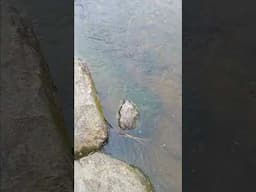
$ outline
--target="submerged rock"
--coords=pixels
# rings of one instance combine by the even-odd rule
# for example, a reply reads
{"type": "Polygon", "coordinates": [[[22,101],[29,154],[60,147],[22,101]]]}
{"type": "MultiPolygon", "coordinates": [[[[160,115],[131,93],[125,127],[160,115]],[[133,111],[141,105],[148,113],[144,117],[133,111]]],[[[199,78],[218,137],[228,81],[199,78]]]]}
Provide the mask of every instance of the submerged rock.
{"type": "Polygon", "coordinates": [[[49,75],[48,67],[42,55],[38,41],[29,22],[19,15],[17,10],[6,5],[7,1],[3,1],[1,9],[1,37],[1,48],[1,68],[0,72],[1,102],[0,112],[1,116],[1,142],[0,146],[1,156],[1,171],[0,192],[43,192],[47,191],[62,192],[69,192],[73,190],[73,179],[72,177],[73,169],[72,165],[73,161],[71,150],[71,145],[67,145],[67,138],[64,133],[65,129],[63,117],[60,112],[57,104],[54,90],[54,86],[49,75]]]}
{"type": "Polygon", "coordinates": [[[123,101],[120,107],[118,117],[118,123],[120,128],[124,130],[127,129],[132,129],[136,127],[136,121],[139,114],[137,107],[133,102],[127,100],[123,100],[123,101]]]}
{"type": "Polygon", "coordinates": [[[75,60],[74,73],[75,78],[74,93],[75,106],[74,121],[75,126],[74,135],[74,143],[75,157],[78,158],[86,155],[91,152],[100,148],[106,140],[108,135],[107,134],[107,127],[103,115],[100,103],[96,93],[95,87],[89,71],[87,67],[86,63],[81,60],[75,60]]]}
{"type": "Polygon", "coordinates": [[[74,192],[152,192],[153,190],[149,180],[136,168],[129,165],[122,161],[112,158],[104,153],[96,152],[90,155],[74,162],[74,179],[75,183],[74,188],[74,192]]]}

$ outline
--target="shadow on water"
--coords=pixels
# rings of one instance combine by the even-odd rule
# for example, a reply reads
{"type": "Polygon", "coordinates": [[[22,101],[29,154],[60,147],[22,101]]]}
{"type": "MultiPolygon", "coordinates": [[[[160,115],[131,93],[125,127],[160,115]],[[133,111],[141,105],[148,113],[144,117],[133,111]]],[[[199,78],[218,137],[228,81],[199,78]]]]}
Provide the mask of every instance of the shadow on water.
{"type": "Polygon", "coordinates": [[[103,149],[106,153],[139,167],[149,176],[157,192],[181,191],[181,76],[181,0],[140,0],[130,1],[112,0],[108,1],[98,0],[75,0],[75,56],[82,58],[87,61],[98,91],[106,118],[113,126],[117,128],[117,113],[120,102],[123,98],[131,99],[139,107],[140,115],[136,129],[129,131],[129,134],[149,139],[144,145],[133,140],[118,135],[114,129],[109,130],[110,136],[108,144],[103,149]]]}

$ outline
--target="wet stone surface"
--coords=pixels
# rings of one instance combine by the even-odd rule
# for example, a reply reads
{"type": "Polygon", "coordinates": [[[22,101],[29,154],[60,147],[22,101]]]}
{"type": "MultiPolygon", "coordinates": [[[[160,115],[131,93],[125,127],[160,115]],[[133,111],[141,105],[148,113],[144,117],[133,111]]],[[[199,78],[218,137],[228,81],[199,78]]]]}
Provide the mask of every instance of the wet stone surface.
{"type": "Polygon", "coordinates": [[[125,130],[130,129],[134,129],[136,126],[136,121],[139,115],[139,112],[137,106],[132,102],[127,100],[123,100],[118,113],[118,124],[121,129],[125,130]]]}

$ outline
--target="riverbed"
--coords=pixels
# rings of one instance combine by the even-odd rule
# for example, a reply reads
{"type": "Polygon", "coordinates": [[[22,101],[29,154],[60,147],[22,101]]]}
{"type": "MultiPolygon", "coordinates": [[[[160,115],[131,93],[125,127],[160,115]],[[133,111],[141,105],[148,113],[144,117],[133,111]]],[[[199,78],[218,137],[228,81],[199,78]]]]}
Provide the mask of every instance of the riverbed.
{"type": "Polygon", "coordinates": [[[132,139],[118,135],[114,129],[109,129],[110,136],[108,142],[104,147],[103,151],[140,168],[150,179],[157,192],[181,192],[182,153],[181,100],[181,75],[182,71],[181,58],[181,0],[137,0],[133,1],[111,0],[107,1],[99,0],[75,0],[75,56],[87,61],[98,92],[106,119],[115,127],[118,127],[116,116],[121,99],[126,98],[137,104],[140,114],[136,129],[129,131],[129,134],[147,139],[144,144],[139,143],[132,139]]]}

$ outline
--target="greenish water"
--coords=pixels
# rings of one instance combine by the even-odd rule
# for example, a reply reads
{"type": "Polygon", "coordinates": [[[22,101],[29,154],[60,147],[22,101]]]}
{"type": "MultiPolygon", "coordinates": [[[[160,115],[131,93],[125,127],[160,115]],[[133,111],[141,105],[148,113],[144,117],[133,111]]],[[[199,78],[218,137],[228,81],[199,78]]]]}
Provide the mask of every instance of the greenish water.
{"type": "Polygon", "coordinates": [[[121,99],[126,98],[130,99],[137,104],[140,111],[140,116],[136,129],[130,131],[129,134],[149,139],[144,145],[128,138],[119,136],[113,129],[109,130],[110,136],[108,144],[104,147],[104,151],[119,159],[123,160],[142,169],[149,177],[157,192],[181,192],[181,156],[182,152],[181,139],[181,45],[181,0],[137,0],[131,1],[125,0],[75,0],[75,56],[87,61],[98,91],[106,118],[114,126],[118,127],[116,116],[121,99]]]}

